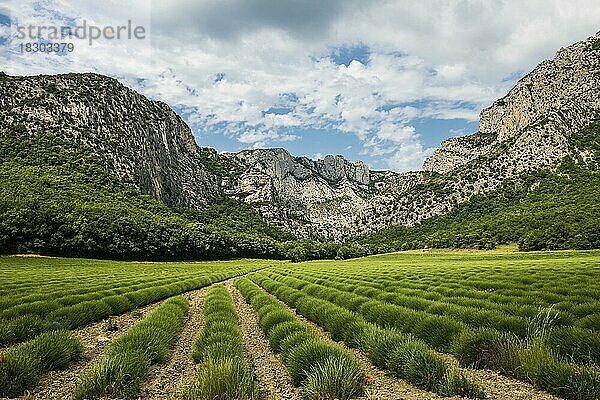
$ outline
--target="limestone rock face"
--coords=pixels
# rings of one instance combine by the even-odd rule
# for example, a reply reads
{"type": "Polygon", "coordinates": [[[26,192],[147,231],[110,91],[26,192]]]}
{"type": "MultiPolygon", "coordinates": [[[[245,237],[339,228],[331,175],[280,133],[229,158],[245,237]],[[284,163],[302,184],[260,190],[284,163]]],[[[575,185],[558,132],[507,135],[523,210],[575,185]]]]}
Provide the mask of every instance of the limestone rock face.
{"type": "Polygon", "coordinates": [[[321,160],[312,160],[305,157],[293,157],[285,149],[266,149],[262,150],[248,150],[233,154],[225,154],[241,167],[242,173],[230,179],[223,179],[224,194],[257,206],[262,214],[272,222],[289,230],[300,236],[323,236],[341,238],[356,227],[356,219],[359,211],[369,207],[371,198],[376,194],[376,183],[385,181],[384,177],[398,175],[393,173],[383,173],[370,171],[367,165],[360,161],[355,162],[349,161],[340,156],[327,156],[321,160]]]}
{"type": "Polygon", "coordinates": [[[130,183],[141,191],[163,201],[166,205],[184,205],[192,207],[203,207],[212,199],[220,196],[219,180],[202,165],[199,149],[189,128],[165,103],[150,100],[120,84],[117,80],[96,74],[68,74],[52,76],[6,77],[0,79],[0,135],[7,133],[10,126],[23,125],[30,135],[45,133],[88,147],[102,160],[106,168],[124,181],[130,183]]]}
{"type": "Polygon", "coordinates": [[[465,137],[448,139],[424,164],[423,171],[400,173],[370,170],[362,161],[349,161],[340,156],[326,156],[322,161],[293,156],[283,149],[244,150],[238,153],[220,153],[197,145],[188,126],[164,103],[149,100],[110,78],[92,74],[73,74],[52,76],[12,77],[0,74],[0,137],[10,133],[12,126],[23,125],[28,135],[47,133],[92,149],[108,169],[125,182],[170,205],[202,208],[211,202],[233,197],[251,205],[267,220],[301,237],[324,237],[338,240],[383,228],[393,224],[414,225],[429,217],[446,213],[474,195],[495,190],[507,180],[527,172],[554,166],[568,155],[585,160],[587,150],[576,145],[571,136],[600,117],[600,34],[560,50],[553,60],[543,62],[519,81],[509,93],[482,111],[479,131],[465,137]]]}
{"type": "Polygon", "coordinates": [[[429,217],[445,213],[475,195],[495,190],[504,182],[525,173],[556,165],[567,155],[585,157],[586,150],[574,147],[570,137],[600,116],[600,32],[594,36],[559,51],[553,60],[541,62],[532,72],[521,79],[509,93],[481,112],[480,131],[467,136],[449,139],[424,163],[423,171],[400,173],[371,171],[361,162],[349,162],[338,156],[330,156],[318,161],[292,157],[283,150],[259,150],[240,153],[234,156],[243,164],[245,171],[236,183],[230,183],[227,194],[257,206],[269,220],[301,236],[320,235],[336,239],[376,230],[393,224],[414,225],[429,217]]]}
{"type": "Polygon", "coordinates": [[[600,108],[600,32],[586,40],[559,50],[553,60],[540,63],[533,71],[521,79],[508,94],[481,112],[479,132],[473,135],[446,140],[435,154],[424,163],[424,170],[445,174],[455,170],[476,159],[489,155],[498,158],[491,167],[506,168],[508,173],[512,175],[554,164],[570,153],[569,138],[571,134],[580,130],[599,116],[600,108]],[[506,151],[499,150],[506,147],[506,151]]]}
{"type": "Polygon", "coordinates": [[[492,148],[495,143],[496,135],[492,134],[484,134],[479,132],[467,136],[448,139],[442,142],[441,147],[435,151],[434,155],[426,159],[423,166],[423,170],[445,174],[450,172],[457,168],[481,157],[488,153],[492,148]]]}

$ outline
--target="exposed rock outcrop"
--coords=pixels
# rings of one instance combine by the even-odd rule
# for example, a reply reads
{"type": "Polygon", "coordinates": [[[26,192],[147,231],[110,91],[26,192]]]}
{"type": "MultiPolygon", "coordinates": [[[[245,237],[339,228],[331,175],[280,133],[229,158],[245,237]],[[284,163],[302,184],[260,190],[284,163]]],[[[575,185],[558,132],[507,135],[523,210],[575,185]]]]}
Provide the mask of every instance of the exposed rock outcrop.
{"type": "Polygon", "coordinates": [[[571,152],[569,137],[600,116],[600,32],[586,40],[559,50],[553,60],[540,63],[533,71],[518,81],[508,94],[481,112],[479,132],[473,135],[446,140],[430,159],[424,163],[424,170],[445,174],[455,170],[481,157],[492,156],[495,160],[490,167],[496,167],[511,175],[555,164],[571,152]]]}
{"type": "Polygon", "coordinates": [[[369,229],[356,221],[361,212],[365,212],[373,206],[374,199],[379,196],[383,188],[400,175],[392,172],[371,171],[366,164],[360,161],[352,162],[340,156],[327,156],[321,160],[312,160],[305,157],[293,157],[285,149],[268,149],[264,150],[248,150],[224,156],[234,159],[243,168],[240,175],[222,181],[226,197],[233,197],[257,206],[262,214],[270,221],[288,229],[300,236],[325,236],[339,239],[360,229],[369,229]]]}
{"type": "Polygon", "coordinates": [[[6,77],[0,78],[0,135],[9,131],[13,126],[23,126],[28,134],[47,133],[90,148],[116,176],[169,205],[184,205],[192,207],[203,207],[209,201],[220,196],[219,180],[204,167],[199,149],[187,124],[164,103],[150,100],[121,84],[117,80],[96,74],[69,74],[50,76],[6,77]]]}
{"type": "Polygon", "coordinates": [[[518,82],[507,95],[482,111],[479,132],[460,138],[448,139],[424,164],[423,171],[404,173],[370,170],[364,162],[346,160],[340,156],[329,156],[317,161],[291,155],[283,149],[248,150],[237,153],[217,154],[214,150],[198,147],[188,126],[164,103],[149,100],[110,78],[92,74],[73,74],[53,76],[17,77],[0,76],[0,136],[22,126],[26,134],[48,133],[90,148],[117,177],[168,204],[202,208],[209,202],[224,198],[235,198],[250,204],[260,212],[266,220],[301,236],[321,236],[337,239],[372,231],[394,224],[413,225],[429,217],[445,213],[474,195],[494,190],[505,181],[526,172],[554,166],[568,155],[584,161],[588,151],[572,141],[573,134],[600,117],[600,33],[586,40],[560,50],[553,60],[543,62],[518,82]]]}
{"type": "Polygon", "coordinates": [[[228,193],[253,204],[260,204],[261,212],[270,219],[300,235],[320,234],[338,239],[382,228],[394,224],[412,225],[432,216],[445,213],[474,195],[494,190],[507,180],[528,172],[556,165],[566,156],[586,158],[586,149],[577,148],[570,137],[600,116],[600,33],[560,50],[553,60],[541,62],[532,72],[521,79],[507,95],[482,111],[479,132],[460,138],[448,139],[424,164],[423,171],[399,174],[370,171],[362,165],[329,156],[318,162],[292,157],[278,149],[280,159],[273,164],[267,150],[237,155],[249,172],[243,173],[237,184],[231,185],[228,193]],[[276,214],[287,206],[284,216],[276,214]]]}

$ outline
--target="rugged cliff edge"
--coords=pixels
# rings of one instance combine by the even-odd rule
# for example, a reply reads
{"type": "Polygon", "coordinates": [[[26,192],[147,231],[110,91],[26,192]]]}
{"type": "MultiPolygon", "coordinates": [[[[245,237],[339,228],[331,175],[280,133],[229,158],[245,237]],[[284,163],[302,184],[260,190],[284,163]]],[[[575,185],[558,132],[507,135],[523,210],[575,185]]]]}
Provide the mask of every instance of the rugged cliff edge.
{"type": "Polygon", "coordinates": [[[360,211],[369,208],[375,199],[381,197],[386,187],[393,185],[397,190],[396,180],[418,181],[408,176],[385,171],[371,171],[367,165],[361,161],[351,162],[340,156],[327,156],[321,160],[311,160],[305,157],[293,157],[283,149],[269,149],[267,150],[251,150],[226,155],[242,166],[242,173],[238,176],[222,181],[226,196],[234,197],[250,204],[254,204],[266,219],[301,236],[313,237],[317,236],[338,239],[357,232],[361,227],[368,228],[357,220],[360,211]]]}
{"type": "Polygon", "coordinates": [[[73,74],[53,76],[0,77],[0,135],[52,135],[88,148],[101,160],[105,168],[123,181],[169,205],[202,209],[212,202],[229,198],[238,199],[254,207],[267,221],[301,237],[324,237],[340,241],[348,237],[374,231],[396,224],[412,226],[433,216],[444,214],[476,195],[494,191],[507,181],[523,174],[558,165],[568,155],[579,163],[597,162],[590,150],[572,136],[600,118],[600,32],[594,36],[559,51],[553,60],[543,62],[519,81],[509,93],[481,112],[480,131],[466,137],[449,139],[425,163],[422,171],[403,173],[370,170],[365,163],[345,160],[342,156],[329,156],[316,161],[303,157],[294,157],[282,149],[248,150],[237,153],[217,154],[214,150],[198,147],[188,126],[165,104],[147,99],[110,78],[93,74],[73,74]]]}
{"type": "Polygon", "coordinates": [[[519,81],[509,93],[481,112],[480,131],[465,137],[448,139],[424,164],[423,171],[397,174],[390,172],[371,171],[362,163],[351,163],[340,158],[329,156],[317,162],[291,156],[282,150],[259,150],[231,155],[244,165],[244,173],[235,180],[226,183],[226,193],[256,206],[267,219],[301,236],[321,235],[338,239],[373,231],[395,224],[412,226],[432,216],[445,213],[475,195],[496,190],[508,179],[514,179],[522,174],[557,165],[566,156],[588,161],[591,156],[589,149],[577,147],[571,136],[600,117],[600,33],[587,39],[560,50],[553,60],[543,62],[519,81]]]}
{"type": "Polygon", "coordinates": [[[204,167],[200,151],[188,126],[164,103],[150,100],[123,85],[114,79],[94,74],[68,74],[52,76],[0,77],[0,135],[21,132],[27,135],[49,134],[73,143],[86,146],[103,161],[105,167],[122,180],[132,184],[141,191],[163,201],[166,205],[184,205],[192,207],[202,207],[220,194],[217,178],[204,167]]]}
{"type": "Polygon", "coordinates": [[[508,94],[481,112],[479,132],[469,136],[445,140],[432,157],[425,161],[423,169],[443,174],[451,173],[473,161],[488,157],[488,168],[502,169],[507,176],[556,164],[565,156],[579,154],[586,158],[586,149],[574,149],[571,144],[571,135],[579,131],[600,117],[600,32],[586,40],[559,50],[553,60],[542,62],[530,73],[518,81],[508,94]]]}

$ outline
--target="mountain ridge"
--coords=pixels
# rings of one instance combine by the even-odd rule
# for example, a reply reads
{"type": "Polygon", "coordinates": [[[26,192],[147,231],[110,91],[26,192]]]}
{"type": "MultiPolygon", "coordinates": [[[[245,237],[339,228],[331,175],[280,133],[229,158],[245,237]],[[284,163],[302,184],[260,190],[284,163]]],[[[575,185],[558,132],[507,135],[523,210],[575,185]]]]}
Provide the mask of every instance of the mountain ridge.
{"type": "Polygon", "coordinates": [[[61,75],[15,78],[6,76],[0,81],[1,91],[0,104],[2,122],[6,128],[18,126],[30,135],[48,133],[59,138],[89,147],[103,160],[103,164],[120,179],[135,186],[145,193],[151,195],[169,205],[205,206],[210,198],[203,195],[214,192],[216,183],[199,160],[198,147],[189,127],[165,103],[148,99],[123,85],[115,79],[96,74],[65,74],[61,75]],[[137,114],[143,114],[146,118],[139,118],[137,114]]]}
{"type": "Polygon", "coordinates": [[[446,214],[474,196],[493,192],[510,180],[546,168],[555,168],[566,156],[581,164],[596,162],[594,153],[574,142],[573,135],[595,121],[600,114],[600,33],[558,51],[555,59],[545,61],[520,80],[509,93],[482,111],[479,131],[465,137],[448,139],[425,161],[423,170],[400,173],[371,170],[363,161],[349,161],[340,156],[328,156],[321,160],[293,156],[284,149],[243,150],[237,153],[219,153],[212,149],[199,147],[186,123],[164,103],[147,99],[114,79],[95,74],[73,74],[20,77],[0,76],[0,137],[11,135],[27,137],[49,135],[90,149],[107,171],[142,193],[150,195],[167,205],[201,210],[216,202],[232,199],[248,204],[269,223],[302,238],[320,238],[342,242],[348,238],[396,225],[415,226],[432,217],[446,214]]]}
{"type": "MultiPolygon", "coordinates": [[[[275,217],[277,209],[263,206],[262,214],[269,216],[270,220],[300,236],[321,235],[338,240],[384,228],[396,224],[413,226],[430,217],[443,214],[475,195],[490,192],[500,187],[506,180],[516,178],[522,174],[558,165],[565,156],[583,160],[589,157],[584,150],[572,147],[570,136],[593,122],[600,114],[600,101],[597,94],[600,90],[599,33],[558,51],[554,59],[542,62],[530,73],[520,79],[511,91],[482,111],[479,131],[464,137],[445,140],[434,154],[425,161],[422,170],[403,173],[383,173],[384,178],[377,180],[375,191],[364,191],[357,185],[349,185],[346,192],[331,193],[321,186],[299,188],[306,192],[300,205],[302,224],[290,225],[275,217]],[[427,185],[442,186],[437,190],[426,190],[427,185]],[[321,202],[313,198],[317,193],[324,193],[321,202]],[[345,204],[353,205],[344,209],[345,204]]],[[[263,170],[260,182],[274,181],[281,186],[277,198],[287,200],[285,194],[298,191],[297,185],[263,170]]],[[[273,197],[271,192],[269,196],[239,196],[243,201],[260,203],[273,197]]]]}

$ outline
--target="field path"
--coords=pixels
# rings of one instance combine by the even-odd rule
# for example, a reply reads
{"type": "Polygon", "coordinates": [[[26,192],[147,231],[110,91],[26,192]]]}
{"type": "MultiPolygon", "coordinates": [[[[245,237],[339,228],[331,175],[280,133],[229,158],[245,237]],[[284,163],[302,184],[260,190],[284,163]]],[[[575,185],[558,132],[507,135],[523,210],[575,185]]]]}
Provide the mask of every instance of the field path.
{"type": "MultiPolygon", "coordinates": [[[[492,400],[562,400],[559,397],[552,395],[534,387],[531,384],[502,375],[498,372],[491,370],[485,370],[462,368],[480,384],[484,389],[487,395],[487,399],[492,400]]],[[[453,355],[442,353],[438,353],[451,363],[459,365],[458,361],[453,355]]]]}
{"type": "Polygon", "coordinates": [[[191,380],[195,371],[195,365],[191,357],[191,351],[194,339],[199,335],[204,325],[203,310],[204,304],[204,300],[208,287],[190,292],[185,295],[188,299],[190,303],[190,307],[187,320],[174,346],[171,351],[171,356],[165,363],[157,365],[149,372],[146,382],[142,386],[139,398],[144,399],[168,399],[181,398],[187,382],[191,380]]]}
{"type": "Polygon", "coordinates": [[[54,400],[70,398],[81,373],[102,355],[104,351],[114,338],[142,319],[146,314],[163,301],[159,301],[117,316],[109,317],[101,321],[73,331],[72,332],[83,341],[84,351],[82,358],[68,366],[65,370],[53,371],[43,376],[35,388],[26,392],[18,399],[33,399],[54,400]],[[116,329],[109,331],[109,321],[116,329]]]}
{"type": "Polygon", "coordinates": [[[560,398],[540,390],[527,383],[501,375],[497,372],[489,370],[476,370],[468,369],[469,373],[476,378],[479,383],[484,389],[489,399],[532,400],[560,400],[560,398]]]}
{"type": "Polygon", "coordinates": [[[240,325],[244,339],[244,346],[245,356],[253,363],[259,383],[260,390],[266,400],[278,400],[282,399],[291,400],[301,400],[300,389],[294,387],[285,367],[282,362],[280,356],[274,353],[269,346],[268,340],[259,326],[257,316],[252,306],[246,303],[243,297],[233,285],[231,280],[227,280],[226,284],[235,305],[240,318],[240,325]]]}

